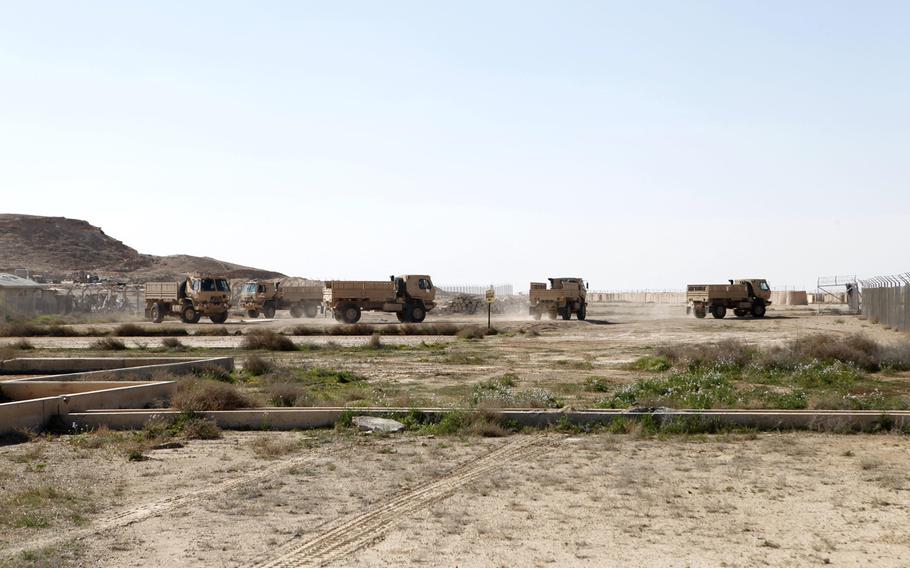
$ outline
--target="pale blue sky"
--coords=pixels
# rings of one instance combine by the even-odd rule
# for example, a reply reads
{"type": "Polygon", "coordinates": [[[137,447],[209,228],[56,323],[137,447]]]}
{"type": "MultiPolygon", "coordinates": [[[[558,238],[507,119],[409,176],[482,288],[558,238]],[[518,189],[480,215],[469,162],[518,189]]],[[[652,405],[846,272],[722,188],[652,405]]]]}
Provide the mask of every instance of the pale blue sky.
{"type": "Polygon", "coordinates": [[[908,268],[910,88],[910,3],[902,2],[519,2],[151,2],[0,2],[0,185],[4,211],[87,219],[145,253],[206,255],[303,276],[377,278],[391,273],[430,272],[439,283],[511,282],[521,287],[550,275],[581,274],[596,288],[679,288],[687,282],[764,275],[775,284],[809,285],[820,274],[905,272],[908,268]]]}

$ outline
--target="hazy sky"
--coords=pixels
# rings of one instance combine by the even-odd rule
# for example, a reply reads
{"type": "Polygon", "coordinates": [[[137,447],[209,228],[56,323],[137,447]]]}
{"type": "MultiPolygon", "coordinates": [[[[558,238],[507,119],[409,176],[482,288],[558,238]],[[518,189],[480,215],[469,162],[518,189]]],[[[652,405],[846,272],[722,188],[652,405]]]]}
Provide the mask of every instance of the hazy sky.
{"type": "Polygon", "coordinates": [[[430,273],[438,283],[513,283],[519,286],[554,275],[583,275],[594,289],[678,288],[690,281],[718,281],[741,275],[765,275],[773,284],[810,285],[819,274],[854,273],[864,276],[910,270],[910,32],[910,2],[808,1],[729,2],[163,2],[1,2],[0,12],[0,211],[84,218],[144,253],[204,255],[306,277],[376,279],[392,273],[430,273]]]}

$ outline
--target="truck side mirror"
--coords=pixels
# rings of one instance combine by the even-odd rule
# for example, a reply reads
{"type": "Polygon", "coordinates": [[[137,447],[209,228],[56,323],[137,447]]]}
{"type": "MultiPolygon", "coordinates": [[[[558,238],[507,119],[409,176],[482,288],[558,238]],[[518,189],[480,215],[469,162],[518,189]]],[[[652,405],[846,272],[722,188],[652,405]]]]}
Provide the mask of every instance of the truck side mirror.
{"type": "Polygon", "coordinates": [[[394,275],[390,275],[390,281],[393,282],[395,281],[395,277],[394,275]]]}
{"type": "Polygon", "coordinates": [[[585,289],[588,290],[589,290],[589,282],[586,282],[585,285],[585,289]]]}

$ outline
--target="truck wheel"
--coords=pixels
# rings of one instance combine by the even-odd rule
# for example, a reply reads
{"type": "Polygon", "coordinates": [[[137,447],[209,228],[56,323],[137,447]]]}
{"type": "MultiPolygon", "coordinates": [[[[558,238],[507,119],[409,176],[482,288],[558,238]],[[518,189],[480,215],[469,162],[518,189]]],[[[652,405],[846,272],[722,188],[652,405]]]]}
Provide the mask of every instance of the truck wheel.
{"type": "Polygon", "coordinates": [[[758,318],[764,318],[766,311],[766,306],[762,303],[755,303],[752,307],[752,313],[753,317],[758,318]]]}
{"type": "Polygon", "coordinates": [[[259,316],[259,312],[256,310],[248,310],[247,313],[248,318],[253,319],[257,319],[259,316]]]}
{"type": "Polygon", "coordinates": [[[263,314],[265,318],[270,319],[274,318],[276,310],[274,304],[268,303],[263,308],[263,314]]]}
{"type": "Polygon", "coordinates": [[[540,320],[542,316],[542,314],[539,310],[535,310],[531,312],[531,316],[532,316],[534,320],[540,320]]]}
{"type": "Polygon", "coordinates": [[[361,311],[360,307],[354,304],[348,304],[342,307],[341,314],[342,321],[348,324],[353,324],[358,322],[361,316],[361,311]]]}
{"type": "Polygon", "coordinates": [[[586,305],[582,304],[579,308],[577,312],[577,319],[583,322],[586,318],[586,305]]]}
{"type": "Polygon", "coordinates": [[[712,306],[711,310],[712,316],[716,319],[723,319],[726,314],[726,307],[721,304],[717,304],[712,306]]]}
{"type": "Polygon", "coordinates": [[[318,304],[308,304],[304,306],[304,315],[308,318],[315,318],[318,313],[318,304]]]}
{"type": "MultiPolygon", "coordinates": [[[[210,315],[210,319],[212,323],[219,324],[223,324],[227,320],[228,316],[228,312],[226,311],[222,313],[210,315]]],[[[197,320],[198,322],[198,317],[197,320]]]]}
{"type": "Polygon", "coordinates": [[[157,323],[161,323],[164,318],[164,311],[162,308],[161,304],[156,303],[152,305],[151,310],[150,317],[152,322],[157,323]]]}
{"type": "Polygon", "coordinates": [[[396,317],[400,323],[405,323],[409,321],[407,317],[405,310],[403,310],[399,312],[396,312],[396,317]]]}
{"type": "Polygon", "coordinates": [[[706,306],[702,303],[695,303],[693,306],[693,312],[696,318],[701,319],[706,318],[706,306]]]}
{"type": "Polygon", "coordinates": [[[304,315],[304,310],[302,306],[298,304],[295,304],[290,307],[290,313],[293,318],[300,318],[304,315]]]}
{"type": "Polygon", "coordinates": [[[182,323],[197,323],[198,319],[196,310],[191,306],[185,306],[182,310],[180,316],[182,323]]]}
{"type": "Polygon", "coordinates": [[[556,310],[549,310],[547,313],[548,319],[552,320],[556,319],[558,315],[556,310]]]}
{"type": "Polygon", "coordinates": [[[571,312],[571,307],[567,306],[566,307],[562,309],[560,314],[563,320],[570,320],[572,311],[571,312]]]}
{"type": "Polygon", "coordinates": [[[748,315],[749,311],[745,309],[741,309],[737,308],[738,309],[734,309],[734,315],[739,318],[746,317],[744,316],[748,315]]]}
{"type": "Polygon", "coordinates": [[[415,305],[410,308],[409,314],[409,318],[412,322],[419,323],[423,322],[426,316],[426,311],[424,307],[420,305],[415,305]]]}

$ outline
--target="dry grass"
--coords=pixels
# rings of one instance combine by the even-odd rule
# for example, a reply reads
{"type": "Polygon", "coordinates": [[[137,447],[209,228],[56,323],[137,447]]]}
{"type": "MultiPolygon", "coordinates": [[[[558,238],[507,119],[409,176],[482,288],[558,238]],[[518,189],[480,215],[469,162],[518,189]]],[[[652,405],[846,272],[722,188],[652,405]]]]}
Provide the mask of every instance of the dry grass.
{"type": "Polygon", "coordinates": [[[186,351],[187,347],[178,339],[175,337],[165,337],[162,341],[162,347],[168,350],[173,351],[186,351]]]}
{"type": "Polygon", "coordinates": [[[271,435],[264,435],[256,438],[249,445],[254,454],[261,459],[276,459],[299,451],[303,445],[299,439],[288,439],[271,435]]]}
{"type": "Polygon", "coordinates": [[[264,329],[256,329],[247,334],[241,343],[241,348],[245,349],[254,350],[287,351],[296,351],[297,347],[292,340],[285,336],[272,330],[264,329]]]}
{"type": "Polygon", "coordinates": [[[116,327],[113,332],[113,336],[124,337],[139,337],[152,336],[156,337],[179,336],[185,336],[189,335],[186,329],[175,327],[148,327],[130,323],[125,323],[116,327]]]}
{"type": "Polygon", "coordinates": [[[119,351],[128,349],[124,342],[122,340],[111,337],[103,337],[94,341],[89,345],[89,349],[105,351],[119,351]]]}
{"type": "Polygon", "coordinates": [[[900,370],[910,369],[910,343],[906,342],[895,344],[883,345],[861,334],[844,335],[812,334],[791,341],[784,345],[761,350],[736,340],[723,340],[716,343],[661,346],[655,352],[657,358],[667,360],[672,366],[693,368],[730,367],[740,368],[750,365],[766,369],[793,369],[811,362],[833,363],[838,361],[869,372],[877,372],[885,368],[900,370]]]}
{"type": "Polygon", "coordinates": [[[300,336],[317,336],[321,335],[336,336],[371,336],[375,334],[384,335],[407,336],[437,335],[446,336],[456,335],[465,326],[453,324],[441,323],[397,324],[383,324],[379,325],[358,323],[350,325],[319,326],[305,325],[298,325],[286,331],[288,334],[300,336]]]}
{"type": "Polygon", "coordinates": [[[234,386],[226,383],[212,380],[195,378],[185,378],[178,381],[170,403],[179,410],[190,412],[229,410],[254,407],[257,403],[248,395],[243,393],[234,386]]]}
{"type": "Polygon", "coordinates": [[[273,371],[275,366],[273,362],[261,357],[257,355],[253,355],[246,358],[243,364],[243,370],[247,373],[254,376],[259,376],[267,374],[273,371]]]}

